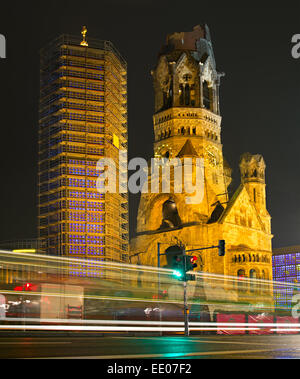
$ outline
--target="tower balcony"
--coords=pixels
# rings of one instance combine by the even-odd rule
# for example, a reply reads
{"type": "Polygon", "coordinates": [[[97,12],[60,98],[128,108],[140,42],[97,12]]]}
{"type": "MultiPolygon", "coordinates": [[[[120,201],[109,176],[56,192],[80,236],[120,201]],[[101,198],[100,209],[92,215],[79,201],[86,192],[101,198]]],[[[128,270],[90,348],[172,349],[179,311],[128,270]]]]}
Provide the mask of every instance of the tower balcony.
{"type": "Polygon", "coordinates": [[[172,107],[172,108],[158,112],[154,114],[153,119],[154,127],[158,127],[168,123],[173,122],[176,120],[197,120],[205,122],[219,129],[221,125],[221,116],[216,114],[209,110],[205,108],[178,107],[172,107]]]}

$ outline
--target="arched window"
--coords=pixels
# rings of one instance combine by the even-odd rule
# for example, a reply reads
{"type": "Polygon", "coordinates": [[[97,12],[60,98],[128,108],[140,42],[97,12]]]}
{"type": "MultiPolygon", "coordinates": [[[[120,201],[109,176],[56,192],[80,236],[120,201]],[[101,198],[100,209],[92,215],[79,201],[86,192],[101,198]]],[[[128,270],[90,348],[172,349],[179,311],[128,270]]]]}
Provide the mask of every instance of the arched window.
{"type": "Polygon", "coordinates": [[[256,270],[252,269],[250,271],[250,279],[251,277],[250,286],[250,290],[251,292],[255,292],[257,284],[256,280],[257,276],[256,270]]]}
{"type": "Polygon", "coordinates": [[[208,84],[205,80],[203,83],[203,104],[206,109],[211,109],[211,90],[208,86],[208,84]]]}
{"type": "Polygon", "coordinates": [[[180,84],[179,87],[179,103],[182,107],[184,104],[184,89],[182,84],[180,84]]]}
{"type": "Polygon", "coordinates": [[[194,107],[195,105],[195,86],[193,83],[190,88],[190,105],[194,107]]]}
{"type": "Polygon", "coordinates": [[[250,278],[256,278],[257,276],[256,270],[252,269],[250,271],[250,278]]]}
{"type": "Polygon", "coordinates": [[[245,270],[243,269],[239,269],[237,273],[238,279],[238,291],[243,292],[245,292],[247,288],[246,285],[245,281],[244,283],[245,274],[245,270]]]}
{"type": "Polygon", "coordinates": [[[184,96],[185,100],[185,105],[190,105],[190,88],[189,84],[186,84],[185,87],[185,92],[184,96]]]}
{"type": "Polygon", "coordinates": [[[168,96],[167,92],[164,91],[163,94],[163,107],[166,108],[167,106],[168,100],[168,96]]]}
{"type": "Polygon", "coordinates": [[[195,106],[195,93],[194,84],[191,84],[190,80],[192,78],[190,74],[185,74],[182,79],[186,83],[183,83],[179,84],[179,105],[184,106],[191,106],[189,105],[195,106]]]}
{"type": "Polygon", "coordinates": [[[268,271],[262,270],[262,280],[263,278],[266,282],[264,282],[261,289],[262,293],[266,294],[269,290],[270,289],[269,284],[267,281],[268,281],[269,277],[268,276],[268,271]]]}

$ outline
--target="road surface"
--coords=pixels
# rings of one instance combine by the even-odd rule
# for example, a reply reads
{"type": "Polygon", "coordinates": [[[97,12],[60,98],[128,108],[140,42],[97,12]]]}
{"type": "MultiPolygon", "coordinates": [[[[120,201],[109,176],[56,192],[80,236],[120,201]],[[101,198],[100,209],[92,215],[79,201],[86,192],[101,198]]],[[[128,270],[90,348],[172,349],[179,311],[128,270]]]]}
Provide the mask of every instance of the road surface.
{"type": "Polygon", "coordinates": [[[49,333],[49,335],[28,337],[1,335],[0,340],[0,358],[62,358],[66,359],[83,358],[108,359],[112,360],[123,359],[199,359],[203,358],[224,359],[241,359],[300,358],[300,335],[241,336],[222,336],[212,335],[183,337],[179,336],[103,336],[99,335],[81,336],[77,334],[56,336],[49,333]]]}

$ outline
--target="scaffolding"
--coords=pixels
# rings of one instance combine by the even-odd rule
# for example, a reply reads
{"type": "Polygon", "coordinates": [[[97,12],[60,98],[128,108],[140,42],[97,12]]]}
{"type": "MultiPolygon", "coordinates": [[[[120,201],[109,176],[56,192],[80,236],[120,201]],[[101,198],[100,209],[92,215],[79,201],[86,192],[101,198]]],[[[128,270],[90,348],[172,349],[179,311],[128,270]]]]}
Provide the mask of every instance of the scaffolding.
{"type": "MultiPolygon", "coordinates": [[[[67,35],[63,35],[41,50],[39,128],[39,169],[38,178],[39,240],[45,244],[47,253],[52,255],[69,256],[103,261],[108,260],[123,262],[128,262],[128,193],[99,193],[96,187],[96,181],[99,174],[97,163],[101,157],[113,158],[118,168],[119,149],[127,149],[127,69],[125,61],[109,41],[101,41],[89,38],[88,46],[80,46],[80,38],[67,35]]],[[[85,271],[85,275],[100,276],[99,272],[85,271]]],[[[82,270],[74,269],[74,275],[84,275],[82,270]]]]}

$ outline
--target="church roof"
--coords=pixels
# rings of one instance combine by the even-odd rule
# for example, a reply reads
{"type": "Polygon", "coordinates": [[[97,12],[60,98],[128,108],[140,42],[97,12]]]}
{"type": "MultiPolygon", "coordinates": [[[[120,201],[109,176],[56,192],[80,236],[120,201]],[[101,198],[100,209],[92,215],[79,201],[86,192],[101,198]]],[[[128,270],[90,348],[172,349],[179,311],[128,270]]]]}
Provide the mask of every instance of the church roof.
{"type": "Polygon", "coordinates": [[[220,216],[219,220],[218,220],[219,222],[225,219],[226,216],[232,208],[235,203],[235,202],[240,194],[244,187],[241,183],[233,195],[230,199],[227,205],[227,206],[220,216]]]}
{"type": "Polygon", "coordinates": [[[220,202],[218,201],[215,208],[214,209],[208,221],[207,220],[207,224],[209,224],[217,222],[220,218],[224,211],[224,208],[220,202]]]}
{"type": "MultiPolygon", "coordinates": [[[[255,214],[258,222],[263,230],[264,230],[264,226],[262,222],[261,218],[255,206],[251,203],[248,192],[245,187],[244,184],[241,183],[236,191],[232,197],[229,201],[227,206],[223,212],[218,220],[219,223],[224,223],[225,219],[235,205],[238,199],[238,198],[243,195],[241,194],[244,193],[248,195],[246,196],[253,211],[253,214],[255,214]]],[[[245,198],[243,201],[245,202],[245,198]]]]}
{"type": "Polygon", "coordinates": [[[177,156],[178,158],[185,157],[198,157],[198,155],[190,139],[187,139],[185,143],[181,149],[177,156]]]}

